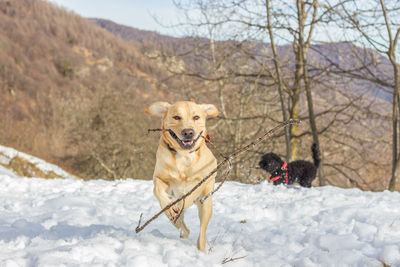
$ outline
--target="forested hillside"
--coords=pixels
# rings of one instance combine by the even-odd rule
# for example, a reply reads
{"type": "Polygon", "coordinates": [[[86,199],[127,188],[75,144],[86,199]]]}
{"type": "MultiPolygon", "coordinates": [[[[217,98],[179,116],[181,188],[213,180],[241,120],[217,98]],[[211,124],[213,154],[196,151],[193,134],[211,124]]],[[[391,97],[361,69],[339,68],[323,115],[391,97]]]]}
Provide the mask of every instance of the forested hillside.
{"type": "Polygon", "coordinates": [[[161,82],[166,73],[146,58],[141,52],[138,44],[125,42],[95,25],[86,19],[44,1],[17,0],[9,1],[0,0],[0,59],[1,63],[0,76],[0,126],[0,143],[41,157],[65,168],[82,177],[122,177],[126,176],[150,178],[150,171],[142,169],[143,165],[136,163],[144,159],[152,161],[152,153],[145,148],[149,140],[141,138],[146,132],[147,123],[142,111],[151,98],[168,98],[159,89],[169,84],[161,82]]]}

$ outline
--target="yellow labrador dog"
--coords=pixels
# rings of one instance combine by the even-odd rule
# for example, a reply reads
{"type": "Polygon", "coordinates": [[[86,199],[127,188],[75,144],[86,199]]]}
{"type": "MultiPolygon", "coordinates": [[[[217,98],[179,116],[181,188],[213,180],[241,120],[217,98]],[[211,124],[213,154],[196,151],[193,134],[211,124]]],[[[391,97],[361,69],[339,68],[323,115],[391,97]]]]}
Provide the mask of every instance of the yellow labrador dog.
{"type": "MultiPolygon", "coordinates": [[[[162,129],[167,130],[161,132],[161,136],[156,156],[156,163],[153,176],[154,188],[154,194],[163,208],[189,191],[218,165],[216,159],[208,148],[203,137],[207,137],[206,126],[206,117],[216,117],[218,113],[217,108],[211,104],[197,104],[191,101],[181,101],[174,104],[170,104],[166,102],[157,102],[152,104],[146,108],[146,113],[153,116],[158,116],[162,118],[162,129]]],[[[190,232],[184,222],[183,212],[194,203],[197,205],[200,222],[200,231],[197,243],[198,249],[204,251],[206,246],[206,232],[208,224],[212,214],[212,199],[210,196],[202,205],[199,200],[213,190],[215,181],[215,175],[211,177],[184,200],[169,209],[165,213],[174,225],[180,232],[180,238],[187,238],[190,232]]]]}

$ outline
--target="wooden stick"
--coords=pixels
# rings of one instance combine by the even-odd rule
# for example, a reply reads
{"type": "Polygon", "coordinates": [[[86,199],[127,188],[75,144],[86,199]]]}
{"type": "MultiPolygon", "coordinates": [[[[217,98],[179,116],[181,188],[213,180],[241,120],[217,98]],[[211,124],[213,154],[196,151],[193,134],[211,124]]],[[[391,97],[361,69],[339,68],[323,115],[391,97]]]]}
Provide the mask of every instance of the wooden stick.
{"type": "Polygon", "coordinates": [[[205,196],[200,200],[200,203],[203,204],[206,199],[211,196],[222,187],[222,186],[228,177],[228,176],[232,169],[232,164],[231,160],[228,160],[229,165],[227,170],[223,176],[223,178],[218,187],[211,192],[205,196]]]}
{"type": "Polygon", "coordinates": [[[219,168],[224,164],[227,162],[223,161],[205,177],[197,184],[187,193],[183,195],[183,196],[172,202],[166,206],[160,211],[147,221],[146,221],[141,227],[139,223],[135,230],[136,232],[137,233],[141,231],[150,223],[158,217],[164,212],[176,204],[180,201],[184,199],[191,194],[206,181],[215,173],[216,173],[219,168]]]}
{"type": "Polygon", "coordinates": [[[157,128],[153,129],[148,129],[148,135],[150,132],[163,131],[167,131],[170,129],[166,129],[157,128]]]}
{"type": "MultiPolygon", "coordinates": [[[[268,131],[266,133],[249,144],[239,149],[231,154],[221,162],[206,176],[188,192],[176,200],[172,202],[166,206],[141,226],[140,226],[142,215],[140,215],[140,219],[138,224],[135,230],[137,234],[141,231],[149,224],[167,210],[191,194],[205,182],[220,169],[220,168],[228,163],[231,167],[232,160],[244,152],[255,146],[265,139],[271,135],[279,129],[291,124],[299,124],[300,120],[290,119],[280,124],[268,131]]],[[[165,131],[162,129],[149,129],[149,131],[165,131]]],[[[221,186],[220,184],[213,192],[211,195],[217,191],[221,186]]]]}
{"type": "Polygon", "coordinates": [[[210,144],[213,148],[222,158],[226,159],[227,157],[218,150],[218,149],[211,140],[206,138],[207,137],[202,136],[203,138],[204,140],[205,138],[206,143],[210,144]]]}
{"type": "Polygon", "coordinates": [[[233,153],[227,158],[222,162],[226,161],[230,163],[230,168],[226,175],[220,184],[215,190],[208,194],[199,201],[203,203],[208,197],[212,195],[221,188],[222,185],[225,181],[229,173],[232,166],[231,160],[236,157],[240,155],[242,153],[248,150],[252,147],[254,147],[262,141],[267,137],[271,135],[277,130],[281,128],[285,127],[290,124],[298,124],[302,121],[298,120],[290,119],[280,124],[264,134],[264,135],[258,138],[249,144],[241,148],[235,152],[233,153]]]}

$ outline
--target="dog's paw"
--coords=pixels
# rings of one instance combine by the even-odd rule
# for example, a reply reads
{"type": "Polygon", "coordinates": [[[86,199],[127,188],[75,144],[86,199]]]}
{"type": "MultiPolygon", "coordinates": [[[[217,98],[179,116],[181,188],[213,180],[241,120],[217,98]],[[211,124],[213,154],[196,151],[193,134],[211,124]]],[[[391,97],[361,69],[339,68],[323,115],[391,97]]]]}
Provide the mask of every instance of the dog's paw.
{"type": "Polygon", "coordinates": [[[179,204],[181,203],[177,203],[167,210],[166,213],[167,217],[173,222],[174,222],[178,219],[181,214],[182,210],[182,205],[179,204]]]}
{"type": "Polygon", "coordinates": [[[185,229],[186,228],[181,228],[180,231],[180,238],[185,239],[187,239],[189,236],[190,232],[187,228],[185,229]]]}

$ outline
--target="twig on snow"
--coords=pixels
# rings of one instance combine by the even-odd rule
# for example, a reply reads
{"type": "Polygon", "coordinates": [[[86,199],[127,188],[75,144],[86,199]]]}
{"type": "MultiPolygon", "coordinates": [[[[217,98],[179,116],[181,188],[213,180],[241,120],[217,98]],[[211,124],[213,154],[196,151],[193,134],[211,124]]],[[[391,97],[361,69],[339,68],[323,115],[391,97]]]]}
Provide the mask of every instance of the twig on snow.
{"type": "Polygon", "coordinates": [[[248,256],[246,255],[244,256],[234,258],[230,257],[232,258],[228,258],[222,259],[224,260],[220,263],[222,264],[226,264],[226,263],[241,259],[242,259],[248,256]]]}

